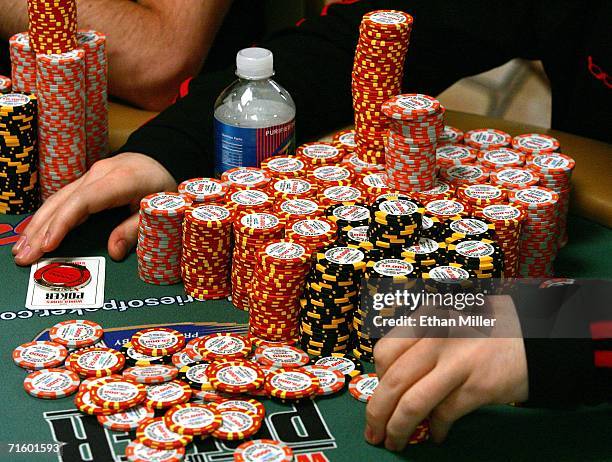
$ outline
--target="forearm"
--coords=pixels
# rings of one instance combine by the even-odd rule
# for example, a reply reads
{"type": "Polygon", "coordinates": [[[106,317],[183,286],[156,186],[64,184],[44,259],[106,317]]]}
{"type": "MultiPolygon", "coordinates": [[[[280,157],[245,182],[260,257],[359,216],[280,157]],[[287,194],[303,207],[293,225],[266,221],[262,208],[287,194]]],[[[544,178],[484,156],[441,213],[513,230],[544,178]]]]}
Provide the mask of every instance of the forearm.
{"type": "MultiPolygon", "coordinates": [[[[79,29],[96,29],[106,34],[109,65],[109,88],[112,95],[150,110],[161,110],[171,103],[182,81],[198,72],[208,52],[216,33],[232,0],[217,0],[193,2],[188,0],[188,5],[172,0],[146,0],[138,3],[127,0],[78,0],[79,29]]],[[[27,9],[25,0],[5,0],[9,5],[10,15],[0,15],[0,35],[5,39],[28,28],[27,9]]]]}

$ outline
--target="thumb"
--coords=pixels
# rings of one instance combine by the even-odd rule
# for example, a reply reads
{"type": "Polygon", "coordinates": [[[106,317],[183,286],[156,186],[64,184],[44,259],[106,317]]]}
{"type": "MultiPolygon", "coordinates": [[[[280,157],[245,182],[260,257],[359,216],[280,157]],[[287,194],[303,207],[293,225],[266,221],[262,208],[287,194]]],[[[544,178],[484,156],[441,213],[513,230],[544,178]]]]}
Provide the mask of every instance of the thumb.
{"type": "Polygon", "coordinates": [[[115,228],[109,237],[108,246],[108,250],[109,254],[113,260],[122,260],[136,243],[138,230],[139,214],[135,213],[115,228]]]}

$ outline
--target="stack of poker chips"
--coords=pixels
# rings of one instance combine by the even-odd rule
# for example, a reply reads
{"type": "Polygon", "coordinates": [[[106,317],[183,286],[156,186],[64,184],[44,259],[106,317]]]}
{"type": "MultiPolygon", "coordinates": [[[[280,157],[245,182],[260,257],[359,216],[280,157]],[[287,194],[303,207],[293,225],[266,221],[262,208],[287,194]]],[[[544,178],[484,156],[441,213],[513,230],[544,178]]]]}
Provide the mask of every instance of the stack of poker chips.
{"type": "Polygon", "coordinates": [[[37,99],[33,94],[11,93],[0,95],[0,213],[11,214],[27,214],[35,211],[39,203],[37,128],[37,99]]]}
{"type": "Polygon", "coordinates": [[[446,168],[440,168],[440,174],[441,178],[449,183],[453,186],[458,187],[462,185],[487,183],[489,180],[489,169],[488,169],[482,165],[476,164],[470,164],[466,165],[456,165],[446,168]]]}
{"type": "Polygon", "coordinates": [[[476,276],[473,271],[461,264],[457,263],[447,263],[449,264],[430,267],[420,275],[423,280],[423,284],[426,291],[431,293],[452,294],[468,292],[473,289],[476,276]]]}
{"type": "Polygon", "coordinates": [[[274,213],[278,216],[285,227],[291,226],[295,221],[299,221],[311,217],[322,216],[324,213],[324,209],[318,201],[310,199],[288,199],[284,200],[279,200],[275,202],[273,207],[274,213]]]}
{"type": "Polygon", "coordinates": [[[272,210],[272,207],[274,203],[273,199],[267,192],[257,189],[242,189],[236,190],[228,189],[228,199],[225,204],[230,210],[234,216],[251,211],[267,212],[272,210]]]}
{"type": "Polygon", "coordinates": [[[413,192],[409,193],[409,197],[413,198],[422,203],[425,204],[435,200],[448,199],[452,198],[455,192],[455,188],[448,183],[439,179],[438,178],[435,182],[433,187],[429,189],[417,192],[413,192]]]}
{"type": "Polygon", "coordinates": [[[457,128],[449,125],[445,125],[443,131],[441,135],[438,139],[438,145],[441,146],[451,144],[455,144],[462,143],[464,138],[464,132],[457,128]]]}
{"type": "Polygon", "coordinates": [[[346,152],[340,143],[336,142],[328,142],[321,141],[317,142],[306,143],[299,146],[296,150],[296,156],[305,163],[307,167],[311,170],[317,167],[327,165],[334,165],[339,164],[342,159],[346,156],[346,152]]]}
{"type": "Polygon", "coordinates": [[[495,225],[483,218],[469,216],[467,217],[454,217],[448,220],[444,235],[444,240],[448,245],[458,240],[467,238],[474,239],[483,239],[494,240],[496,236],[495,233],[495,225]]]}
{"type": "Polygon", "coordinates": [[[439,217],[431,215],[424,214],[422,218],[422,226],[420,232],[420,236],[423,238],[428,238],[437,241],[441,241],[444,231],[444,223],[439,217]]]}
{"type": "Polygon", "coordinates": [[[450,198],[448,199],[439,199],[433,200],[425,204],[425,212],[432,216],[438,217],[446,225],[445,221],[455,216],[466,217],[469,213],[469,209],[461,200],[454,198],[450,198]]]}
{"type": "Polygon", "coordinates": [[[106,35],[92,30],[87,31],[79,31],[77,35],[78,46],[85,51],[86,111],[86,116],[85,120],[87,167],[106,156],[109,150],[108,139],[108,70],[106,48],[106,35]]]}
{"type": "Polygon", "coordinates": [[[503,276],[504,270],[504,258],[503,251],[499,245],[493,240],[482,238],[468,238],[460,239],[451,243],[446,246],[448,262],[461,264],[462,267],[473,271],[476,276],[475,287],[483,293],[490,293],[496,289],[494,279],[498,280],[503,276]]]}
{"type": "Polygon", "coordinates": [[[388,99],[382,106],[382,111],[389,121],[389,129],[386,133],[385,144],[385,161],[386,171],[389,178],[388,182],[391,188],[403,193],[431,189],[434,184],[436,176],[436,150],[438,137],[442,134],[444,125],[444,107],[435,99],[429,96],[421,94],[401,94],[388,99]]]}
{"type": "Polygon", "coordinates": [[[274,156],[265,159],[261,163],[261,168],[269,172],[272,177],[277,178],[287,178],[306,177],[306,164],[301,160],[294,156],[274,156]]]}
{"type": "Polygon", "coordinates": [[[571,177],[575,164],[575,160],[564,154],[554,152],[548,153],[538,154],[528,158],[527,167],[535,171],[540,179],[539,185],[554,191],[559,195],[558,237],[557,242],[559,248],[565,246],[568,240],[567,231],[567,216],[569,208],[569,201],[571,186],[571,177]]]}
{"type": "Polygon", "coordinates": [[[333,186],[325,188],[319,195],[318,198],[319,203],[324,207],[328,207],[332,205],[339,204],[347,205],[366,202],[367,198],[365,192],[354,186],[333,186]]]}
{"type": "Polygon", "coordinates": [[[31,48],[28,33],[17,33],[9,39],[12,78],[14,91],[32,93],[36,93],[36,55],[31,48]]]}
{"type": "Polygon", "coordinates": [[[319,186],[323,188],[334,186],[349,185],[353,183],[353,172],[346,167],[339,165],[323,165],[325,166],[320,166],[313,169],[310,174],[310,178],[319,186]]]}
{"type": "Polygon", "coordinates": [[[382,104],[391,97],[400,93],[405,59],[411,33],[413,18],[405,12],[393,10],[379,10],[367,13],[362,20],[359,31],[359,37],[354,59],[352,78],[352,91],[355,127],[355,152],[360,159],[368,163],[377,164],[385,164],[385,151],[384,140],[389,122],[381,112],[382,104]]]}
{"type": "Polygon", "coordinates": [[[359,175],[357,182],[359,186],[365,193],[369,203],[374,202],[377,198],[383,194],[391,192],[391,190],[388,184],[388,175],[384,172],[373,172],[359,175]]]}
{"type": "Polygon", "coordinates": [[[536,278],[541,277],[550,277],[553,273],[553,265],[557,249],[559,205],[559,195],[553,190],[538,186],[532,186],[510,191],[509,196],[510,203],[525,210],[525,217],[521,231],[520,244],[520,259],[518,272],[520,276],[536,278]]]}
{"type": "Polygon", "coordinates": [[[337,239],[338,233],[338,227],[336,223],[324,217],[314,217],[294,222],[290,226],[285,228],[285,237],[300,244],[306,248],[312,253],[317,252],[333,243],[337,239]]]}
{"type": "Polygon", "coordinates": [[[558,140],[548,135],[535,133],[529,133],[516,136],[512,139],[512,147],[528,156],[533,156],[541,154],[550,154],[559,150],[560,144],[558,140]]]}
{"type": "Polygon", "coordinates": [[[253,276],[255,268],[257,253],[266,242],[283,237],[283,225],[278,217],[269,213],[254,212],[239,215],[234,218],[233,229],[234,243],[231,272],[232,294],[232,302],[235,307],[244,311],[248,311],[249,305],[249,293],[248,286],[253,276]]]}
{"type": "Polygon", "coordinates": [[[352,317],[359,302],[359,288],[366,263],[366,255],[361,250],[341,245],[333,245],[314,255],[314,263],[309,274],[301,300],[300,333],[300,343],[307,353],[317,356],[323,356],[331,353],[344,352],[349,348],[350,340],[352,317]]]}
{"type": "Polygon", "coordinates": [[[519,259],[521,227],[526,214],[521,208],[505,203],[488,205],[475,211],[475,216],[484,218],[495,226],[495,241],[502,249],[504,256],[504,277],[511,278],[517,277],[519,259]]]}
{"type": "Polygon", "coordinates": [[[181,263],[182,275],[186,293],[199,300],[221,299],[229,297],[231,291],[230,280],[232,215],[229,208],[211,203],[189,208],[185,211],[182,231],[182,248],[181,263]]]}
{"type": "Polygon", "coordinates": [[[77,9],[76,0],[28,0],[29,35],[32,48],[36,54],[61,54],[69,52],[75,49],[77,45],[77,9]]]}
{"type": "Polygon", "coordinates": [[[309,199],[316,198],[318,191],[318,187],[311,179],[299,178],[282,178],[271,182],[267,192],[271,195],[276,202],[281,202],[290,199],[309,199]]]}
{"type": "Polygon", "coordinates": [[[357,154],[351,154],[353,155],[348,155],[342,160],[341,165],[345,166],[353,171],[355,178],[369,173],[384,172],[385,168],[384,164],[375,164],[363,161],[357,154]]]}
{"type": "Polygon", "coordinates": [[[256,263],[252,279],[248,285],[247,289],[249,293],[249,331],[251,335],[265,340],[281,342],[295,339],[298,333],[299,303],[305,280],[310,268],[310,254],[307,248],[295,242],[285,239],[276,239],[268,242],[260,248],[255,259],[256,263]]]}
{"type": "Polygon", "coordinates": [[[332,141],[337,142],[341,144],[345,151],[347,156],[354,154],[356,146],[355,137],[355,130],[351,129],[346,129],[335,133],[333,136],[332,141]]]}
{"type": "Polygon", "coordinates": [[[507,133],[500,130],[488,128],[482,128],[469,131],[464,134],[464,144],[479,151],[483,151],[497,149],[506,147],[510,147],[513,138],[507,133]]]}
{"type": "Polygon", "coordinates": [[[441,169],[448,168],[454,166],[472,164],[476,162],[477,158],[477,151],[474,149],[464,145],[456,144],[445,144],[436,148],[436,165],[441,169]]]}
{"type": "Polygon", "coordinates": [[[503,148],[492,149],[478,152],[478,160],[483,166],[492,170],[496,170],[507,167],[521,167],[525,165],[526,156],[522,152],[505,147],[503,148]]]}
{"type": "Polygon", "coordinates": [[[500,186],[488,184],[471,184],[469,185],[464,185],[457,188],[456,194],[459,199],[469,206],[470,210],[474,212],[492,204],[507,202],[507,191],[500,186]]]}
{"type": "Polygon", "coordinates": [[[186,180],[179,184],[178,189],[179,193],[190,200],[192,204],[209,203],[222,203],[225,199],[228,190],[227,186],[219,180],[211,178],[194,178],[186,180]]]}
{"type": "Polygon", "coordinates": [[[1,75],[0,76],[0,94],[3,94],[11,92],[12,88],[12,83],[11,79],[5,76],[1,75]]]}
{"type": "Polygon", "coordinates": [[[381,249],[389,255],[399,255],[405,247],[418,243],[424,210],[422,205],[407,196],[388,194],[376,200],[372,205],[372,219],[369,224],[368,233],[368,238],[375,248],[381,249]]]}
{"type": "Polygon", "coordinates": [[[418,274],[423,274],[433,267],[447,263],[447,255],[446,253],[447,245],[442,238],[438,240],[432,239],[425,237],[420,237],[416,243],[405,248],[401,253],[402,258],[412,262],[418,274]]]}
{"type": "Polygon", "coordinates": [[[85,50],[77,49],[63,54],[37,54],[37,92],[39,100],[40,177],[42,200],[46,199],[58,190],[81,177],[86,172],[86,143],[85,120],[86,107],[85,100],[86,85],[85,76],[85,50]]]}
{"type": "Polygon", "coordinates": [[[267,170],[254,167],[237,167],[225,171],[221,176],[221,181],[228,186],[230,194],[239,190],[255,189],[256,190],[265,190],[272,179],[271,173],[267,170]]]}
{"type": "Polygon", "coordinates": [[[364,281],[361,287],[361,305],[354,311],[353,324],[352,354],[361,360],[373,362],[373,349],[378,339],[388,332],[375,327],[380,321],[374,322],[374,316],[383,317],[396,317],[396,306],[386,306],[380,309],[374,309],[373,298],[376,294],[396,293],[396,291],[408,291],[415,287],[418,275],[415,267],[411,261],[403,258],[385,258],[379,255],[376,259],[371,252],[364,276],[364,281]]]}
{"type": "Polygon", "coordinates": [[[190,203],[178,194],[168,192],[152,194],[143,198],[140,203],[140,211],[137,250],[139,276],[145,282],[158,285],[173,284],[180,282],[181,278],[181,245],[183,216],[190,203]]]}
{"type": "Polygon", "coordinates": [[[325,212],[326,216],[337,225],[339,239],[342,241],[347,233],[354,228],[364,226],[368,226],[370,222],[371,214],[369,207],[361,204],[348,205],[336,204],[327,208],[325,212]]]}
{"type": "Polygon", "coordinates": [[[491,171],[490,179],[491,183],[510,190],[539,185],[540,177],[532,169],[521,167],[505,167],[492,172],[491,171]]]}

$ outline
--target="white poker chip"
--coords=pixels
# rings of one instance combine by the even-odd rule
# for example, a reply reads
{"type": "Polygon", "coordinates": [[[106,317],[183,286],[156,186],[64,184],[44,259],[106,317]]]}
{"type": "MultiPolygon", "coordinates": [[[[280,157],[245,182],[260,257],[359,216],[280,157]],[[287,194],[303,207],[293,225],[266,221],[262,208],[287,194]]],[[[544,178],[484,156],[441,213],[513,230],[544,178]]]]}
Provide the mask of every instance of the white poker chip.
{"type": "Polygon", "coordinates": [[[98,422],[106,428],[110,430],[127,432],[135,430],[145,419],[154,417],[154,411],[143,405],[139,405],[110,415],[101,415],[97,416],[98,422]]]}
{"type": "Polygon", "coordinates": [[[25,369],[32,370],[37,370],[47,368],[52,368],[63,364],[68,355],[68,351],[64,346],[54,342],[44,341],[32,341],[19,346],[12,352],[12,358],[16,365],[25,369]]]}

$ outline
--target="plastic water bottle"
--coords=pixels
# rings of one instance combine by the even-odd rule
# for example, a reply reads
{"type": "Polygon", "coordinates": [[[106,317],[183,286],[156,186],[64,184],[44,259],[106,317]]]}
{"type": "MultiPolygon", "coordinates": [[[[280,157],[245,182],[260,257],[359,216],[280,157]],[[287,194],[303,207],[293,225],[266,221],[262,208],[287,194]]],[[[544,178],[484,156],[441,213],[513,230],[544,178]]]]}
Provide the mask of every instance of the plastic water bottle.
{"type": "Polygon", "coordinates": [[[215,169],[218,174],[235,167],[258,167],[265,158],[275,155],[293,154],[295,147],[295,105],[289,93],[271,78],[274,74],[272,52],[266,49],[254,47],[239,51],[236,58],[236,74],[239,78],[225,89],[217,99],[214,111],[215,137],[215,169]]]}

